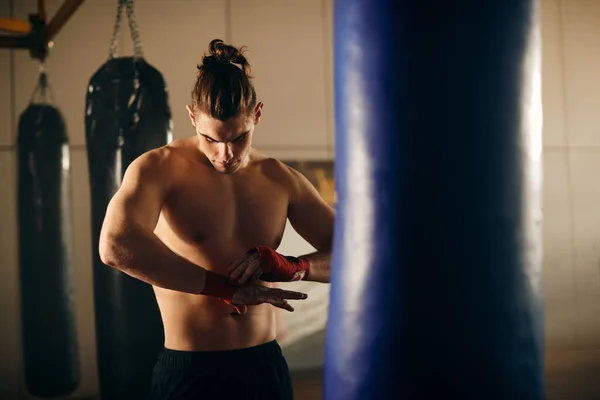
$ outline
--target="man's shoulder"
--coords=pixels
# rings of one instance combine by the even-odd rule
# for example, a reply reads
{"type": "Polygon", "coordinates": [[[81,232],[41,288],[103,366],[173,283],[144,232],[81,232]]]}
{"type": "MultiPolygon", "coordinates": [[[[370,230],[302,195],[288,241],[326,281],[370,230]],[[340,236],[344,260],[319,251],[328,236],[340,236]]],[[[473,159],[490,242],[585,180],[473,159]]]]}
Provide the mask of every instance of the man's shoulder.
{"type": "Polygon", "coordinates": [[[176,140],[161,147],[147,151],[138,158],[140,164],[147,165],[154,168],[170,168],[180,167],[194,159],[190,143],[190,138],[185,138],[183,139],[176,140]]]}
{"type": "Polygon", "coordinates": [[[285,187],[292,197],[301,187],[303,182],[300,172],[288,165],[284,161],[271,157],[265,156],[259,162],[261,174],[279,186],[285,187]]]}
{"type": "Polygon", "coordinates": [[[261,153],[257,154],[255,157],[254,164],[259,167],[260,171],[265,175],[270,176],[277,179],[293,179],[298,172],[280,160],[272,157],[267,156],[261,153]]]}
{"type": "Polygon", "coordinates": [[[164,146],[150,150],[144,153],[132,162],[128,170],[136,171],[143,176],[150,178],[157,177],[164,178],[173,177],[174,173],[184,171],[186,164],[190,164],[190,159],[189,150],[182,146],[178,145],[172,145],[171,143],[164,146]]]}
{"type": "Polygon", "coordinates": [[[276,168],[290,180],[296,184],[298,180],[302,178],[302,174],[297,170],[289,165],[284,161],[279,160],[272,157],[273,168],[276,168]]]}
{"type": "Polygon", "coordinates": [[[147,172],[159,172],[169,167],[173,160],[173,149],[167,146],[163,146],[146,152],[133,161],[129,168],[132,169],[136,169],[147,172]]]}

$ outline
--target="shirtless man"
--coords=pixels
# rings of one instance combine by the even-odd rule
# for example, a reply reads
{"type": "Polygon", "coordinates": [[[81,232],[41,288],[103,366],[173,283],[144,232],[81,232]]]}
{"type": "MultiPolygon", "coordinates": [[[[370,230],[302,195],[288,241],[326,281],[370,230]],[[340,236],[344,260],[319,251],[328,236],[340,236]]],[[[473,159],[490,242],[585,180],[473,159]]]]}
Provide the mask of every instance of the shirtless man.
{"type": "Polygon", "coordinates": [[[249,74],[250,66],[241,51],[218,40],[213,40],[200,66],[188,113],[197,134],[142,155],[129,166],[121,187],[108,206],[100,241],[100,254],[103,262],[153,286],[164,324],[165,346],[155,367],[151,392],[151,399],[255,399],[268,400],[293,399],[289,370],[276,340],[276,307],[294,311],[288,300],[305,300],[306,294],[273,288],[270,282],[300,280],[328,282],[333,229],[334,211],[300,173],[252,148],[254,129],[261,119],[263,104],[259,102],[249,74]],[[318,251],[299,258],[284,256],[275,252],[281,241],[287,218],[298,233],[318,251]]]}

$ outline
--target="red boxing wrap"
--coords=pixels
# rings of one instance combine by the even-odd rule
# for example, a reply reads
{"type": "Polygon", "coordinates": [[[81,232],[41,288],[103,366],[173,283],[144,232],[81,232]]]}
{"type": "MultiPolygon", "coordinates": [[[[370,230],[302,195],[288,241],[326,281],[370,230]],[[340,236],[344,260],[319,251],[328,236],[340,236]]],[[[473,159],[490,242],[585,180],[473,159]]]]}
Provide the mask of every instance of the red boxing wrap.
{"type": "Polygon", "coordinates": [[[210,271],[206,270],[205,273],[205,285],[203,290],[200,294],[217,297],[227,302],[231,302],[234,295],[238,288],[230,283],[229,279],[223,276],[214,273],[210,271]]]}
{"type": "Polygon", "coordinates": [[[298,281],[307,278],[310,270],[310,264],[307,260],[300,258],[288,256],[284,256],[278,253],[274,250],[265,246],[258,246],[250,251],[250,255],[255,252],[259,254],[261,266],[264,272],[259,279],[270,282],[285,282],[298,281]]]}
{"type": "Polygon", "coordinates": [[[237,313],[238,314],[243,315],[246,313],[247,307],[248,306],[242,305],[238,305],[240,306],[233,304],[230,300],[220,299],[225,303],[234,307],[237,313]]]}

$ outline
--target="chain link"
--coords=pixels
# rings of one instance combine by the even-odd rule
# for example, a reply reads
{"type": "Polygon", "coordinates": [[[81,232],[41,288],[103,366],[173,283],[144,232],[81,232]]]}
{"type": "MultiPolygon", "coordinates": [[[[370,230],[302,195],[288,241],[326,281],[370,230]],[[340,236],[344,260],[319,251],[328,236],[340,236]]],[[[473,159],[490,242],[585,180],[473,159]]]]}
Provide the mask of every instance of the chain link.
{"type": "Polygon", "coordinates": [[[123,1],[119,0],[117,8],[117,13],[115,25],[113,32],[110,48],[109,58],[115,58],[117,55],[117,40],[119,35],[121,22],[121,18],[122,12],[124,5],[123,1]]]}
{"type": "Polygon", "coordinates": [[[134,48],[134,58],[139,59],[143,58],[143,52],[141,38],[134,11],[134,0],[119,0],[118,3],[116,20],[111,42],[109,58],[113,58],[117,57],[117,53],[118,39],[120,32],[123,10],[124,6],[126,9],[126,15],[128,20],[134,48]]]}
{"type": "Polygon", "coordinates": [[[135,15],[134,10],[134,0],[128,0],[126,9],[130,27],[131,35],[134,47],[134,58],[139,59],[143,58],[143,52],[141,39],[139,29],[135,15]]]}

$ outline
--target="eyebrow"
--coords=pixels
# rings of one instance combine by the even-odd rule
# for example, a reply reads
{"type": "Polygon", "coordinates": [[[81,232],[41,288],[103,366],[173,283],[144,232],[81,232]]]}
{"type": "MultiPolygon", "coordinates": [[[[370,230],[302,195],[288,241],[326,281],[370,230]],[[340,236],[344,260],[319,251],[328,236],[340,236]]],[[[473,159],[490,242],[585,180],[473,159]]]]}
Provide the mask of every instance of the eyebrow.
{"type": "MultiPolygon", "coordinates": [[[[232,140],[231,142],[234,142],[240,139],[249,133],[249,131],[245,131],[232,140]]],[[[215,142],[221,142],[203,133],[198,133],[202,136],[215,142]]]]}

